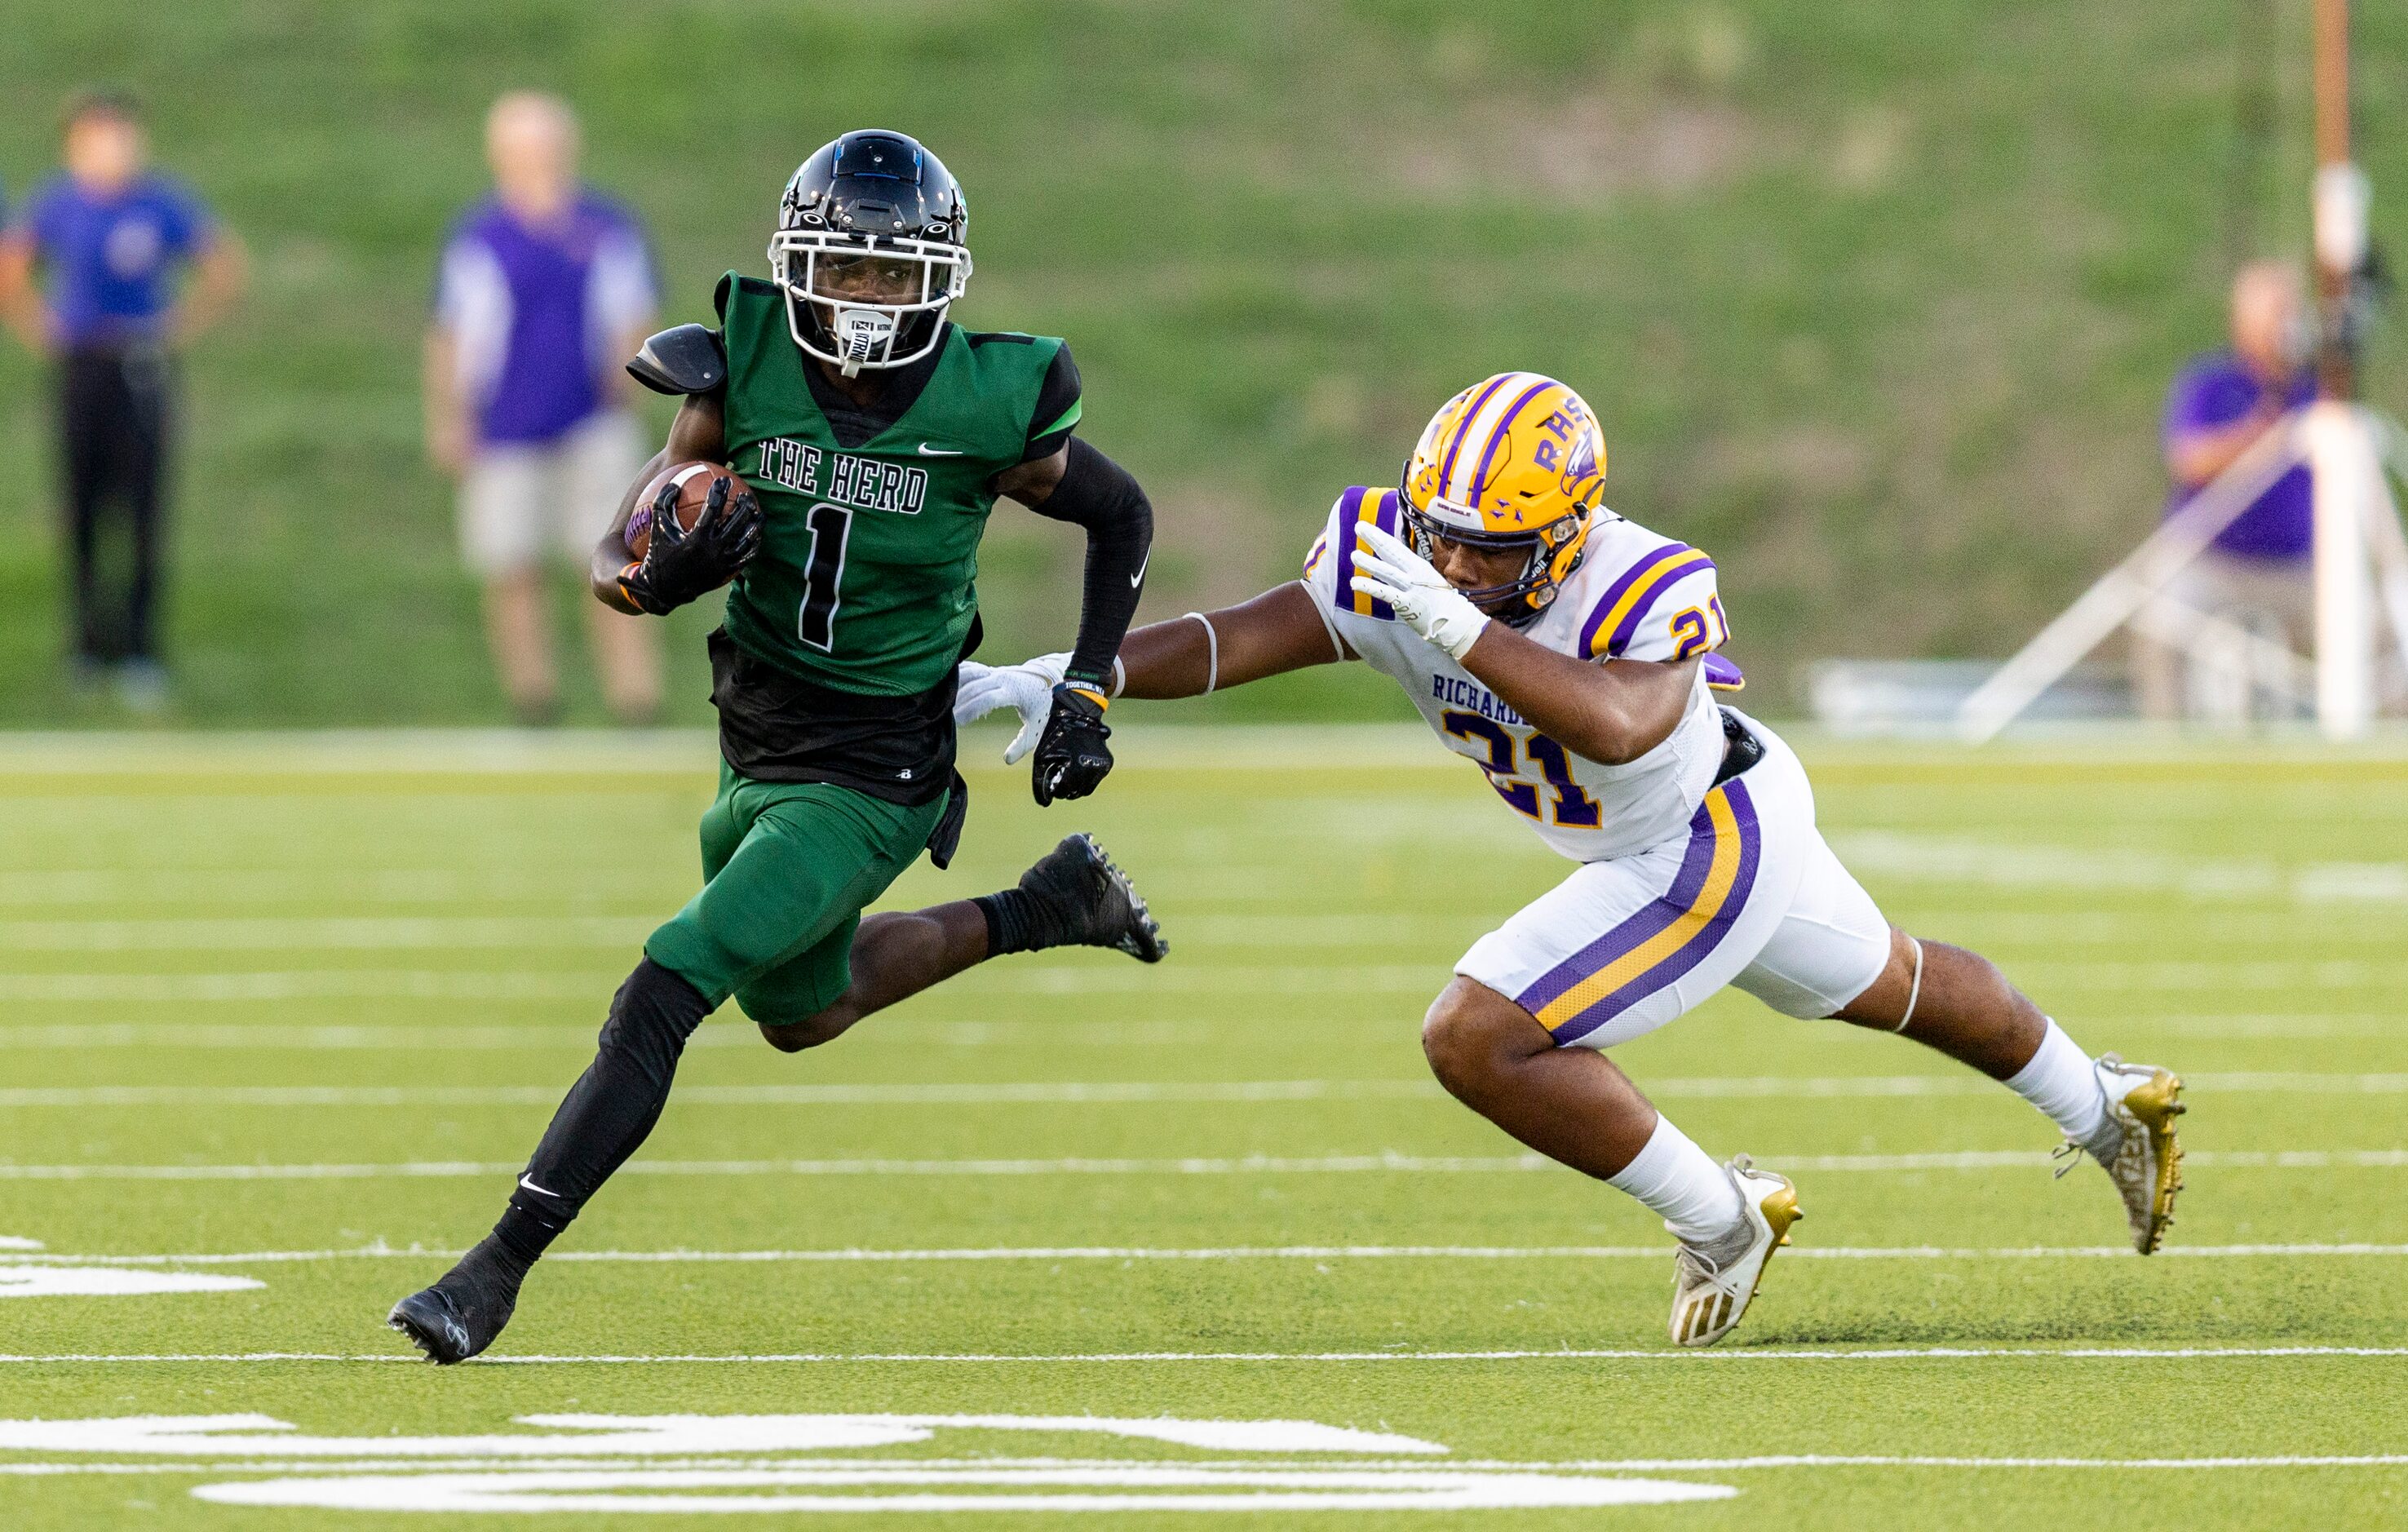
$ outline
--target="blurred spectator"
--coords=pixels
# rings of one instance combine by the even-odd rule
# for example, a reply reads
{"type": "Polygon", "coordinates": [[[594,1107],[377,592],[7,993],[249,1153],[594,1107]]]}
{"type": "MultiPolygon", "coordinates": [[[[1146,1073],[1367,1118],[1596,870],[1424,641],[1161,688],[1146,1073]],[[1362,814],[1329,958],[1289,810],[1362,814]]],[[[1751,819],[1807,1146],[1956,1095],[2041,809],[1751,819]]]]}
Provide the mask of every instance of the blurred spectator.
{"type": "MultiPolygon", "coordinates": [[[[2269,261],[2244,266],[2235,278],[2230,303],[2231,349],[2196,358],[2179,376],[2169,394],[2163,424],[2163,450],[2172,486],[2165,508],[2168,516],[2182,508],[2278,422],[2315,398],[2303,280],[2294,266],[2269,261]]],[[[2310,469],[2300,462],[2268,487],[2167,590],[2170,598],[2302,651],[2310,642],[2313,623],[2312,566],[2313,500],[2310,469]]],[[[2152,718],[2248,711],[2246,695],[2214,704],[2214,679],[2198,674],[2179,650],[2145,639],[2135,651],[2143,712],[2152,718]]]]}
{"type": "MultiPolygon", "coordinates": [[[[578,181],[579,128],[567,105],[552,95],[514,91],[494,102],[485,126],[494,193],[463,217],[444,251],[423,368],[428,451],[437,466],[459,480],[458,514],[463,556],[483,584],[488,638],[504,688],[523,722],[545,723],[557,714],[559,683],[552,651],[543,555],[551,551],[581,574],[646,455],[626,403],[624,366],[653,325],[659,303],[644,232],[631,214],[578,181]]],[[[580,601],[608,703],[624,723],[651,722],[661,708],[662,681],[654,624],[580,601]]]]}
{"type": "Polygon", "coordinates": [[[35,193],[0,239],[0,308],[24,345],[56,363],[57,413],[70,580],[70,666],[79,686],[97,685],[113,665],[121,697],[146,712],[165,703],[167,684],[156,644],[165,497],[174,408],[172,352],[219,320],[242,290],[245,264],[240,243],[187,187],[147,169],[148,145],[137,107],[124,95],[94,92],[76,98],[63,119],[63,172],[35,193]],[[131,558],[120,590],[101,574],[101,531],[112,508],[122,512],[131,558]],[[195,279],[179,294],[177,274],[188,263],[195,279]]]}

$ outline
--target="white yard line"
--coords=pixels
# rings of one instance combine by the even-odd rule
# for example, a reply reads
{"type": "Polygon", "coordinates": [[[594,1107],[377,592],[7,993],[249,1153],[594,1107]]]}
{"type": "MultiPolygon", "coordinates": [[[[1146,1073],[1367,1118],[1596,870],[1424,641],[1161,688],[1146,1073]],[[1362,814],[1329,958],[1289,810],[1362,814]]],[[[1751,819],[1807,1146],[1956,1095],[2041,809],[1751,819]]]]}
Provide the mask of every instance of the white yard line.
{"type": "MultiPolygon", "coordinates": [[[[1441,1094],[1434,1082],[1424,1081],[1246,1081],[915,1082],[801,1085],[686,1085],[676,1094],[682,1105],[1110,1104],[1183,1102],[1269,1102],[1426,1097],[1441,1094]]],[[[566,1086],[554,1084],[437,1087],[335,1086],[154,1086],[18,1087],[0,1089],[0,1108],[205,1106],[294,1107],[556,1106],[566,1086]]]]}
{"type": "MultiPolygon", "coordinates": [[[[1023,1081],[686,1085],[675,1096],[684,1106],[943,1104],[952,1105],[1274,1102],[1440,1097],[1443,1094],[1431,1080],[1404,1079],[1224,1081],[1023,1081]]],[[[564,1087],[549,1084],[414,1087],[362,1086],[131,1085],[0,1088],[0,1109],[189,1106],[321,1107],[555,1106],[564,1087]]],[[[1641,1080],[1649,1095],[1659,1098],[1835,1098],[1960,1096],[1998,1094],[1997,1083],[1967,1074],[1833,1077],[1704,1077],[1641,1080]]],[[[2408,1072],[2340,1073],[2249,1071],[2186,1073],[2186,1086],[2206,1093],[2368,1095],[2408,1095],[2408,1072]]]]}
{"type": "MultiPolygon", "coordinates": [[[[1330,1155],[1156,1158],[952,1159],[854,1158],[711,1161],[631,1160],[619,1175],[717,1176],[944,1176],[1355,1174],[1511,1173],[1561,1170],[1561,1167],[1541,1155],[1432,1156],[1392,1153],[1330,1155]]],[[[171,1165],[0,1165],[0,1181],[236,1181],[437,1179],[516,1175],[522,1161],[171,1165]]],[[[2054,1159],[2042,1151],[1961,1151],[1899,1153],[1765,1155],[1762,1161],[1785,1172],[1842,1173],[2042,1168],[2054,1159]]],[[[2408,1167],[2408,1150],[2190,1151],[2185,1162],[2192,1167],[2297,1170],[2408,1167]]]]}
{"type": "MultiPolygon", "coordinates": [[[[203,973],[71,973],[0,971],[0,1001],[91,1003],[118,1001],[162,1003],[379,998],[494,1000],[581,1000],[601,1008],[626,972],[624,967],[590,971],[483,972],[445,969],[314,969],[203,973]]],[[[963,991],[994,995],[1217,994],[1303,995],[1432,995],[1446,982],[1448,953],[1440,952],[1426,965],[1226,966],[1149,969],[1125,963],[1115,966],[1028,964],[981,970],[963,991]]],[[[645,923],[628,940],[612,942],[631,953],[655,923],[645,923]]]]}
{"type": "MultiPolygon", "coordinates": [[[[1517,1468],[1591,1471],[1691,1471],[1714,1472],[1796,1468],[1845,1468],[1869,1467],[2051,1469],[2141,1469],[2192,1470],[2277,1468],[2351,1468],[2408,1466],[2408,1453],[2344,1454],[2138,1458],[1799,1454],[1710,1459],[1576,1460],[1544,1465],[1511,1465],[1517,1468]]],[[[1488,1462],[1450,1462],[1447,1467],[1469,1469],[1504,1468],[1510,1465],[1488,1462]]]]}
{"type": "MultiPolygon", "coordinates": [[[[36,920],[13,919],[0,925],[0,952],[276,952],[503,949],[536,947],[634,947],[658,926],[662,915],[534,914],[36,920]]],[[[1354,951],[1369,943],[1412,943],[1453,952],[1478,937],[1485,924],[1480,921],[1373,914],[1286,916],[1224,914],[1189,916],[1179,923],[1182,938],[1206,946],[1305,948],[1354,951]]]]}
{"type": "MultiPolygon", "coordinates": [[[[1618,1360],[1681,1363],[1955,1361],[2026,1358],[2058,1360],[2384,1359],[2408,1356],[2408,1347],[2292,1346],[2166,1348],[1928,1347],[1839,1350],[1716,1349],[1711,1350],[1570,1349],[1549,1350],[1283,1352],[1154,1352],[1030,1353],[827,1353],[483,1355],[466,1365],[539,1366],[861,1365],[1270,1363],[1468,1362],[1618,1360]]],[[[381,1353],[262,1352],[212,1353],[0,1353],[0,1365],[192,1364],[218,1365],[310,1362],[426,1365],[419,1355],[381,1353]]]]}
{"type": "Polygon", "coordinates": [[[659,924],[657,916],[413,916],[409,917],[240,918],[132,920],[40,921],[15,919],[0,923],[0,951],[113,952],[165,951],[242,952],[520,949],[531,947],[633,947],[659,924]]]}
{"type": "Polygon", "coordinates": [[[312,970],[175,974],[160,973],[0,973],[0,1001],[87,1003],[125,1002],[150,1003],[240,1002],[335,999],[511,1000],[580,1000],[605,1005],[624,971],[498,971],[325,969],[312,970]]]}
{"type": "Polygon", "coordinates": [[[1853,870],[1903,880],[2010,888],[2089,891],[2099,893],[2165,892],[2201,901],[2276,898],[2312,907],[2354,903],[2389,905],[2408,902],[2408,864],[2398,862],[2324,862],[2296,867],[2264,859],[2218,859],[2145,851],[1996,842],[1868,829],[1833,832],[1833,847],[1853,870]]]}
{"type": "MultiPolygon", "coordinates": [[[[535,972],[440,969],[310,969],[198,973],[0,972],[0,1001],[177,1003],[340,999],[580,1000],[602,1006],[625,972],[624,969],[535,972]]],[[[1429,995],[1444,985],[1454,944],[1432,949],[1431,960],[1422,964],[1170,966],[1156,970],[1134,965],[1035,964],[982,969],[965,981],[964,994],[996,995],[1217,995],[1301,996],[1429,995]]],[[[2143,992],[2158,1009],[2167,992],[2232,994],[2398,988],[2408,976],[2408,958],[2158,962],[2019,960],[2016,973],[2045,988],[2143,992]]],[[[598,916],[592,939],[564,938],[549,944],[633,949],[653,923],[598,916]],[[635,933],[603,940],[604,928],[635,933]]],[[[395,933],[390,940],[363,941],[356,950],[397,950],[414,945],[395,933]]],[[[466,944],[502,952],[523,944],[497,939],[466,944]]]]}
{"type": "MultiPolygon", "coordinates": [[[[1010,1262],[1206,1262],[1369,1260],[1664,1260],[1670,1246],[1311,1245],[1177,1248],[1097,1246],[710,1251],[562,1251],[546,1257],[550,1261],[609,1264],[945,1264],[1010,1262]]],[[[18,1265],[107,1267],[244,1266],[373,1260],[457,1260],[463,1251],[393,1247],[380,1244],[350,1249],[157,1254],[85,1255],[52,1253],[11,1256],[18,1265]]],[[[1791,1258],[1855,1261],[2138,1259],[2128,1246],[1952,1248],[1935,1247],[1792,1247],[1791,1258]]],[[[2408,1256],[2408,1244],[2300,1242],[2166,1247],[2155,1258],[2344,1258],[2408,1256]]]]}
{"type": "MultiPolygon", "coordinates": [[[[572,1024],[452,1026],[96,1022],[0,1024],[0,1050],[81,1052],[101,1049],[301,1052],[571,1052],[588,1055],[594,1047],[594,1023],[584,1017],[572,1024]]],[[[1172,1047],[1186,1049],[1247,1027],[1291,1028],[1293,1020],[1277,1015],[1187,1021],[943,1020],[905,1017],[882,1023],[877,1041],[902,1047],[1095,1049],[1172,1047]]],[[[2159,1031],[2180,1038],[2391,1038],[2402,1032],[2402,1018],[2391,1014],[2316,1017],[2262,1014],[2152,1017],[2118,1012],[2116,1026],[2132,1031],[2159,1031]]],[[[689,1039],[686,1048],[759,1051],[766,1045],[731,1012],[728,1025],[704,1027],[689,1039]]],[[[1337,1030],[1389,1039],[1398,1035],[1396,1018],[1364,1018],[1316,1022],[1325,1036],[1337,1030]]]]}
{"type": "MultiPolygon", "coordinates": [[[[1444,1459],[1442,1468],[1455,1472],[1723,1472],[1809,1468],[1954,1468],[2209,1470],[2290,1468],[2385,1468],[2408,1466],[2408,1453],[2153,1458],[1965,1456],[1867,1454],[1770,1454],[1748,1457],[1540,1461],[1444,1459]]],[[[494,1468],[495,1457],[393,1458],[219,1459],[194,1462],[0,1463],[0,1476],[244,1474],[273,1473],[425,1472],[494,1468]]],[[[896,1459],[812,1455],[807,1458],[657,1456],[641,1457],[644,1468],[790,1469],[802,1467],[825,1470],[906,1467],[896,1459]]],[[[1182,1462],[1182,1467],[1229,1472],[1327,1468],[1328,1457],[1275,1459],[1236,1458],[1182,1462]]],[[[1009,1459],[1014,1468],[1127,1468],[1131,1459],[1044,1457],[1009,1459]]],[[[522,1471],[592,1468],[598,1460],[588,1457],[509,1457],[509,1468],[522,1471]]],[[[994,1468],[996,1458],[910,1458],[907,1468],[923,1471],[994,1468]]],[[[1433,1459],[1348,1456],[1344,1462],[1352,1469],[1426,1469],[1433,1459]]]]}

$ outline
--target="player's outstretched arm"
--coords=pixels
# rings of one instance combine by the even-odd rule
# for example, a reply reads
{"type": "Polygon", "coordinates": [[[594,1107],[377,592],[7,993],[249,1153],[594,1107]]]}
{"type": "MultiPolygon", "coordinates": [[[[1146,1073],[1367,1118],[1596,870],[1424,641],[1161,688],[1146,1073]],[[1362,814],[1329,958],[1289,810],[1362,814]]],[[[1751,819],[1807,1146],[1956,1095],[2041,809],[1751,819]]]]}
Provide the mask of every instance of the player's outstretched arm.
{"type": "Polygon", "coordinates": [[[1295,670],[1349,658],[1328,623],[1321,616],[1315,595],[1301,580],[1279,586],[1240,605],[1157,623],[1131,632],[1119,655],[1122,695],[1168,700],[1198,695],[1295,670]]]}
{"type": "MultiPolygon", "coordinates": [[[[1149,625],[1129,633],[1112,668],[1115,694],[1154,699],[1195,696],[1279,673],[1351,657],[1321,615],[1313,593],[1302,581],[1292,581],[1238,606],[1149,625]]],[[[1051,718],[1054,691],[1071,656],[1059,652],[1008,666],[989,666],[972,661],[962,664],[954,713],[957,723],[966,723],[1008,706],[1020,714],[1024,727],[1005,752],[1005,764],[1014,764],[1028,753],[1051,718]]]]}
{"type": "Polygon", "coordinates": [[[724,450],[724,422],[721,398],[713,394],[686,396],[672,423],[666,446],[646,462],[625,492],[615,518],[598,543],[589,569],[590,586],[596,599],[616,610],[641,615],[645,609],[627,592],[620,578],[636,557],[625,539],[625,533],[642,490],[668,464],[699,460],[717,462],[724,450]]]}

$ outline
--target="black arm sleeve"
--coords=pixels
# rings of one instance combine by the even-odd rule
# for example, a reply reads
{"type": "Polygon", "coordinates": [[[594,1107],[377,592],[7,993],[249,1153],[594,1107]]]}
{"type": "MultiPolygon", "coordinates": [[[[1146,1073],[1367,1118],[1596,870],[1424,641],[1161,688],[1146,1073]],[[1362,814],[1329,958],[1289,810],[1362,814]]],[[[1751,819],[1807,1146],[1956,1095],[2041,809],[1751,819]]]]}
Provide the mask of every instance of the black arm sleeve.
{"type": "Polygon", "coordinates": [[[1147,496],[1132,476],[1082,438],[1070,437],[1064,474],[1045,502],[1034,508],[1039,515],[1084,526],[1088,536],[1081,623],[1067,678],[1099,686],[1105,681],[1139,603],[1153,535],[1153,513],[1147,496]]]}

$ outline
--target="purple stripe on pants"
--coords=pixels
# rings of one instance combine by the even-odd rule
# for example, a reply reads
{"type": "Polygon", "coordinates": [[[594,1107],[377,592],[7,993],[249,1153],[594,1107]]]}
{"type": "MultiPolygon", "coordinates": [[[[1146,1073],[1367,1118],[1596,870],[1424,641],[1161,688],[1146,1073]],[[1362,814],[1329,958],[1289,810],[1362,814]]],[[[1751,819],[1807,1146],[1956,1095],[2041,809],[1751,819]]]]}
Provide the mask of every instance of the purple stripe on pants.
{"type": "MultiPolygon", "coordinates": [[[[1761,853],[1760,828],[1745,786],[1735,780],[1721,788],[1732,811],[1739,841],[1739,862],[1732,882],[1719,908],[1688,939],[1644,972],[1549,1031],[1559,1044],[1570,1044],[1604,1025],[1639,1002],[1674,983],[1699,964],[1727,937],[1751,894],[1761,853]]],[[[1693,906],[1705,877],[1702,870],[1684,899],[1681,879],[1668,894],[1626,923],[1605,940],[1642,920],[1651,921],[1645,934],[1595,961],[1555,990],[1556,995],[1667,927],[1693,906]]],[[[1713,840],[1710,824],[1703,836],[1710,863],[1713,840]]],[[[1690,857],[1684,859],[1684,875],[1694,858],[1698,838],[1694,831],[1690,857]]],[[[1565,966],[1560,964],[1541,983],[1553,981],[1565,966]]],[[[1581,962],[1586,952],[1570,961],[1581,962]]]]}

